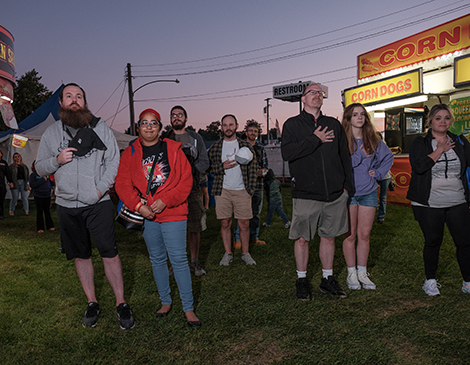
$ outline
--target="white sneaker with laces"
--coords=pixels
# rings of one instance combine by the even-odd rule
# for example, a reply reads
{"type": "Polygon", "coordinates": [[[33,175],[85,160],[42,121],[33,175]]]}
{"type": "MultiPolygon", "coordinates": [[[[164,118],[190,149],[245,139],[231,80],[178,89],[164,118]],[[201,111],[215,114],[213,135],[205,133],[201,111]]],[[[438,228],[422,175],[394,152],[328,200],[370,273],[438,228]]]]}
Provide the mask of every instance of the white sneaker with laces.
{"type": "Polygon", "coordinates": [[[251,256],[249,252],[246,253],[242,255],[242,260],[245,261],[246,265],[256,265],[256,263],[254,259],[251,256]]]}
{"type": "Polygon", "coordinates": [[[355,270],[351,272],[348,271],[348,275],[346,280],[348,288],[354,290],[360,290],[361,288],[361,286],[358,280],[357,271],[355,270]]]}
{"type": "Polygon", "coordinates": [[[220,266],[228,266],[233,259],[233,254],[234,253],[230,254],[226,252],[225,253],[222,259],[219,263],[220,266]]]}
{"type": "Polygon", "coordinates": [[[366,270],[362,270],[357,272],[357,276],[358,280],[362,285],[363,288],[366,289],[376,289],[376,285],[369,279],[369,275],[370,275],[366,270]]]}
{"type": "Polygon", "coordinates": [[[470,281],[468,282],[463,281],[462,288],[462,292],[465,293],[469,293],[470,295],[470,281]]]}
{"type": "Polygon", "coordinates": [[[430,296],[439,296],[440,294],[439,288],[442,286],[436,281],[438,280],[435,279],[430,279],[425,281],[423,287],[422,287],[426,294],[430,296]]]}

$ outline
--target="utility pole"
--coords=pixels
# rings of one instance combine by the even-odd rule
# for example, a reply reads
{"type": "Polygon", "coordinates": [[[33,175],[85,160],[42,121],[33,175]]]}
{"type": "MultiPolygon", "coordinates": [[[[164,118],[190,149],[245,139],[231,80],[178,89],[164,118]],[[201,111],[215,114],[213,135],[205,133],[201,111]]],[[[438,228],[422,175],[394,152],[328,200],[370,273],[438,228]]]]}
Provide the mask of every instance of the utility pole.
{"type": "Polygon", "coordinates": [[[134,94],[132,84],[131,64],[127,62],[127,79],[128,83],[129,101],[130,121],[130,135],[135,135],[135,125],[134,104],[134,94]]]}
{"type": "Polygon", "coordinates": [[[135,135],[135,126],[134,103],[134,95],[137,91],[146,86],[154,83],[163,82],[169,82],[180,83],[179,79],[171,80],[154,80],[146,83],[142,85],[135,90],[133,90],[132,82],[131,65],[130,63],[127,63],[127,75],[129,98],[130,123],[130,135],[135,135]]]}
{"type": "Polygon", "coordinates": [[[264,100],[267,102],[266,108],[267,122],[267,143],[269,146],[270,142],[270,137],[269,120],[269,106],[270,108],[269,100],[271,100],[271,98],[268,98],[264,100]]]}

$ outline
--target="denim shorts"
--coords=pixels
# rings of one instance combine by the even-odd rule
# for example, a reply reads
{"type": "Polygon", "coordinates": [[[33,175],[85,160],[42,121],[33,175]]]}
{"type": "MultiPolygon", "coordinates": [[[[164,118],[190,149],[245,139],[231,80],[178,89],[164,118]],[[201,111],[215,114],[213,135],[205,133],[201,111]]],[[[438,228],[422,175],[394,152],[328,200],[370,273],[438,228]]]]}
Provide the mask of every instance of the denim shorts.
{"type": "Polygon", "coordinates": [[[348,205],[353,205],[357,204],[363,206],[373,207],[377,207],[378,205],[378,197],[377,190],[375,190],[370,193],[365,195],[351,197],[350,196],[348,205]]]}

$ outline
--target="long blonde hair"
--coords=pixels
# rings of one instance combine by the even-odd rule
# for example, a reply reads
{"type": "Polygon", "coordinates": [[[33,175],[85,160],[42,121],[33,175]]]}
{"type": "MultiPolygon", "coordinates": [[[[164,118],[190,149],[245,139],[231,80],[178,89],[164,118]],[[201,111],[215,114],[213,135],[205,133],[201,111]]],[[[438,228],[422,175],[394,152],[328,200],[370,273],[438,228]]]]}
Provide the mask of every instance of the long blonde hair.
{"type": "Polygon", "coordinates": [[[362,138],[363,142],[364,150],[368,155],[376,151],[379,142],[376,130],[370,119],[369,115],[362,104],[358,103],[353,103],[347,107],[344,111],[342,121],[342,125],[345,131],[346,136],[348,144],[349,151],[351,155],[356,151],[358,147],[352,131],[351,120],[353,112],[356,107],[360,107],[364,110],[365,114],[365,122],[362,128],[362,138]]]}

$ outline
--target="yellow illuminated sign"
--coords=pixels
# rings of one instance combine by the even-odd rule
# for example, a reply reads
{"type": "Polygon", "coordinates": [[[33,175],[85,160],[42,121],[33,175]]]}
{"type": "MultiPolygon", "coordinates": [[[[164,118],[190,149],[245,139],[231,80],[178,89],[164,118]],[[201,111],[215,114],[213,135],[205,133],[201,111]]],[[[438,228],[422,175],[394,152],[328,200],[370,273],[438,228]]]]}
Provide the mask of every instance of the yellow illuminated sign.
{"type": "Polygon", "coordinates": [[[454,62],[454,87],[470,84],[470,55],[466,55],[455,59],[454,62]]]}
{"type": "Polygon", "coordinates": [[[343,104],[345,108],[352,103],[360,103],[367,105],[376,104],[380,102],[389,101],[423,93],[422,92],[422,68],[378,81],[347,89],[342,92],[343,96],[343,104]]]}

